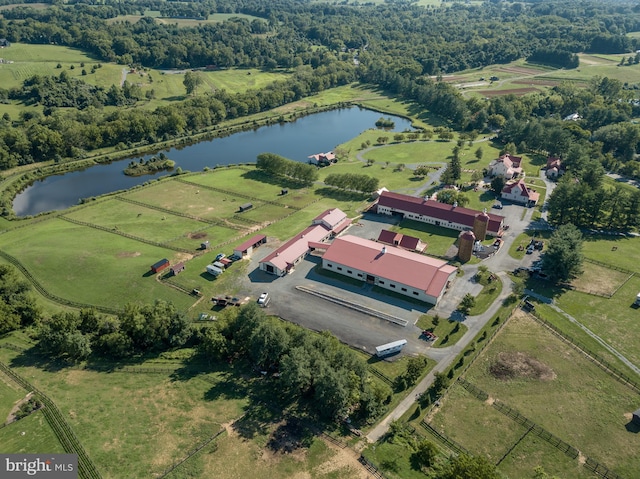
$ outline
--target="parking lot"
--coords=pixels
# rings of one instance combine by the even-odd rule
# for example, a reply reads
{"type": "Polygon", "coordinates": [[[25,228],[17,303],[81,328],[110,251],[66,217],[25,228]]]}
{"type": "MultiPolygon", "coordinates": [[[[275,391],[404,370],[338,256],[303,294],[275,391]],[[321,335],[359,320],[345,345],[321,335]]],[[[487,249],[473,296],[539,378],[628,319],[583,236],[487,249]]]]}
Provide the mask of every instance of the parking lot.
{"type": "MultiPolygon", "coordinates": [[[[319,256],[309,255],[297,265],[295,271],[283,277],[278,277],[258,270],[259,261],[271,252],[273,247],[267,244],[257,250],[251,261],[248,277],[250,289],[256,298],[261,292],[268,292],[271,299],[268,308],[268,312],[309,329],[320,331],[329,330],[342,341],[373,355],[376,346],[400,339],[407,339],[407,345],[401,354],[424,354],[429,348],[430,343],[420,338],[421,330],[414,324],[420,316],[428,310],[430,305],[404,301],[398,298],[374,293],[370,284],[365,284],[360,287],[319,274],[313,269],[322,262],[319,256]],[[407,326],[402,326],[316,296],[297,289],[297,285],[306,288],[407,321],[407,326]]],[[[370,215],[356,225],[351,226],[347,233],[369,239],[377,237],[380,230],[393,224],[395,219],[382,217],[382,222],[375,221],[378,215],[370,215]]]]}

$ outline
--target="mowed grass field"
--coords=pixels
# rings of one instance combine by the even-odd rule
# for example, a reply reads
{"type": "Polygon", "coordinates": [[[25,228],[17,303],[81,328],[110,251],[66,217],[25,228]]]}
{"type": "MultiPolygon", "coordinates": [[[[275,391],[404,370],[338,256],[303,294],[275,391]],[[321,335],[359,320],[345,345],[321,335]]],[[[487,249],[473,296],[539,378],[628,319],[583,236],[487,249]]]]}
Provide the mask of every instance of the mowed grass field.
{"type": "Polygon", "coordinates": [[[0,424],[4,424],[4,423],[16,402],[25,397],[27,393],[18,386],[4,374],[0,374],[0,424]]]}
{"type": "MultiPolygon", "coordinates": [[[[640,395],[617,381],[591,362],[582,354],[559,339],[525,313],[518,312],[465,374],[466,379],[490,395],[489,402],[499,400],[579,450],[585,455],[612,469],[623,477],[638,477],[640,466],[635,457],[640,443],[640,436],[627,430],[633,412],[637,407],[640,395]],[[491,367],[499,361],[503,354],[510,354],[513,376],[493,373],[491,367]]],[[[496,417],[488,403],[479,400],[462,390],[444,398],[444,407],[430,418],[431,424],[473,452],[482,452],[498,459],[507,452],[509,441],[524,434],[525,429],[515,422],[489,418],[496,417]]],[[[578,461],[561,464],[550,462],[535,464],[513,460],[525,454],[521,449],[511,461],[509,468],[513,477],[529,477],[532,466],[544,465],[547,472],[564,477],[592,477],[574,474],[578,461]]],[[[549,451],[533,451],[530,443],[525,450],[533,457],[543,457],[549,451]]]]}
{"type": "Polygon", "coordinates": [[[235,18],[244,19],[250,21],[257,20],[266,21],[265,19],[250,15],[236,13],[230,14],[222,13],[210,14],[207,19],[162,17],[159,11],[146,10],[144,15],[121,15],[107,20],[107,23],[125,22],[134,23],[138,22],[141,18],[146,17],[154,18],[154,21],[160,24],[171,25],[177,25],[180,27],[196,27],[201,25],[219,23],[235,18]]]}
{"type": "Polygon", "coordinates": [[[149,275],[150,265],[166,257],[173,263],[185,259],[185,254],[143,243],[111,233],[84,226],[79,226],[57,218],[53,218],[30,226],[28,230],[22,229],[10,231],[0,236],[0,248],[20,260],[23,264],[49,292],[63,298],[99,306],[120,307],[129,302],[151,303],[156,299],[170,300],[180,309],[185,309],[193,303],[193,298],[157,282],[154,275],[149,275]]]}
{"type": "MultiPolygon", "coordinates": [[[[14,43],[9,47],[1,49],[0,55],[7,63],[0,63],[0,84],[5,88],[19,87],[25,80],[35,75],[50,75],[59,76],[63,70],[71,77],[107,89],[112,85],[121,85],[123,81],[139,85],[143,92],[154,90],[154,99],[138,103],[137,107],[152,108],[175,101],[179,101],[187,98],[183,81],[185,71],[167,71],[155,69],[147,69],[139,71],[131,71],[128,66],[101,61],[77,49],[54,45],[37,45],[14,43]],[[91,69],[99,64],[100,68],[91,73],[91,69]],[[86,70],[87,75],[82,75],[82,70],[86,70]]],[[[218,90],[225,90],[230,93],[242,92],[251,89],[260,89],[276,80],[285,78],[290,74],[285,71],[264,72],[257,69],[227,69],[221,70],[199,72],[203,82],[196,92],[197,96],[218,90]]],[[[36,107],[14,103],[0,105],[0,114],[7,112],[15,118],[23,109],[35,109],[36,107]]]]}
{"type": "Polygon", "coordinates": [[[0,429],[0,447],[3,453],[16,454],[49,453],[53,454],[60,453],[65,453],[64,449],[56,437],[43,415],[43,411],[36,411],[36,412],[18,421],[11,423],[7,427],[0,429]]]}

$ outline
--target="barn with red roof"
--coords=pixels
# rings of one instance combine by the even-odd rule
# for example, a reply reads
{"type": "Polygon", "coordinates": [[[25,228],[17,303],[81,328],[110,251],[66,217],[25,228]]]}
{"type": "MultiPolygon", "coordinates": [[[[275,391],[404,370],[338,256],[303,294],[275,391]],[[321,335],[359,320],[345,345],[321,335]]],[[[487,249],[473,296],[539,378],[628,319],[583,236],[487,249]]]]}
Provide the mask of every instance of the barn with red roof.
{"type": "Polygon", "coordinates": [[[350,235],[345,235],[334,240],[322,257],[322,266],[326,269],[347,276],[435,305],[442,297],[456,276],[457,268],[444,261],[395,247],[381,245],[377,242],[350,235]]]}
{"type": "Polygon", "coordinates": [[[475,228],[476,217],[480,214],[488,216],[486,235],[497,236],[501,234],[504,224],[504,217],[496,214],[484,213],[474,210],[419,197],[390,192],[382,192],[377,203],[377,212],[381,214],[392,215],[461,231],[475,228]]]}

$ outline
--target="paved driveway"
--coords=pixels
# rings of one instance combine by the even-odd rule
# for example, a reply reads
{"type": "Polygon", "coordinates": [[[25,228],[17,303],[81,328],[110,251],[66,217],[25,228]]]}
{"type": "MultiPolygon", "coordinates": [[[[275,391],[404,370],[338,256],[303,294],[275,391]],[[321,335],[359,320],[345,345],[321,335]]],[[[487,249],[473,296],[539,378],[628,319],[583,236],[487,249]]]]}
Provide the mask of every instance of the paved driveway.
{"type": "Polygon", "coordinates": [[[408,343],[401,354],[426,354],[430,348],[429,343],[419,338],[420,330],[414,323],[429,307],[373,292],[371,285],[356,286],[321,275],[314,271],[314,267],[322,261],[319,256],[309,255],[297,265],[295,271],[283,277],[277,277],[258,270],[258,262],[272,250],[266,245],[259,249],[260,254],[252,259],[249,271],[247,289],[254,292],[255,297],[262,291],[268,292],[271,297],[268,312],[309,329],[320,331],[328,330],[337,336],[340,340],[366,352],[373,354],[376,346],[400,339],[407,339],[408,343]],[[408,325],[404,327],[299,290],[295,286],[303,286],[407,321],[408,325]]]}

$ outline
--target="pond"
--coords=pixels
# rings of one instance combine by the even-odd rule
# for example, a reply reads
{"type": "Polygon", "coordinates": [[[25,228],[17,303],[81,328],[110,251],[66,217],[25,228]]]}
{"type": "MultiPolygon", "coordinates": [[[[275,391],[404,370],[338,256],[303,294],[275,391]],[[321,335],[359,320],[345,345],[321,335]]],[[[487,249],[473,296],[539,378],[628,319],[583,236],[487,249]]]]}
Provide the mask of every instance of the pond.
{"type": "MultiPolygon", "coordinates": [[[[274,153],[293,160],[307,162],[309,155],[330,151],[369,128],[375,128],[375,123],[382,115],[377,112],[356,107],[350,107],[309,115],[288,123],[276,124],[238,133],[225,137],[201,142],[184,147],[167,150],[165,154],[184,170],[199,171],[206,167],[255,162],[258,154],[266,152],[274,153]]],[[[16,196],[13,203],[13,209],[18,216],[34,215],[43,212],[64,209],[77,204],[82,199],[130,188],[161,176],[167,175],[167,171],[136,177],[125,176],[123,171],[131,160],[141,158],[137,156],[60,175],[54,175],[38,181],[16,196]]],[[[409,120],[384,114],[395,122],[394,128],[386,131],[400,131],[411,130],[411,124],[409,120]]]]}

